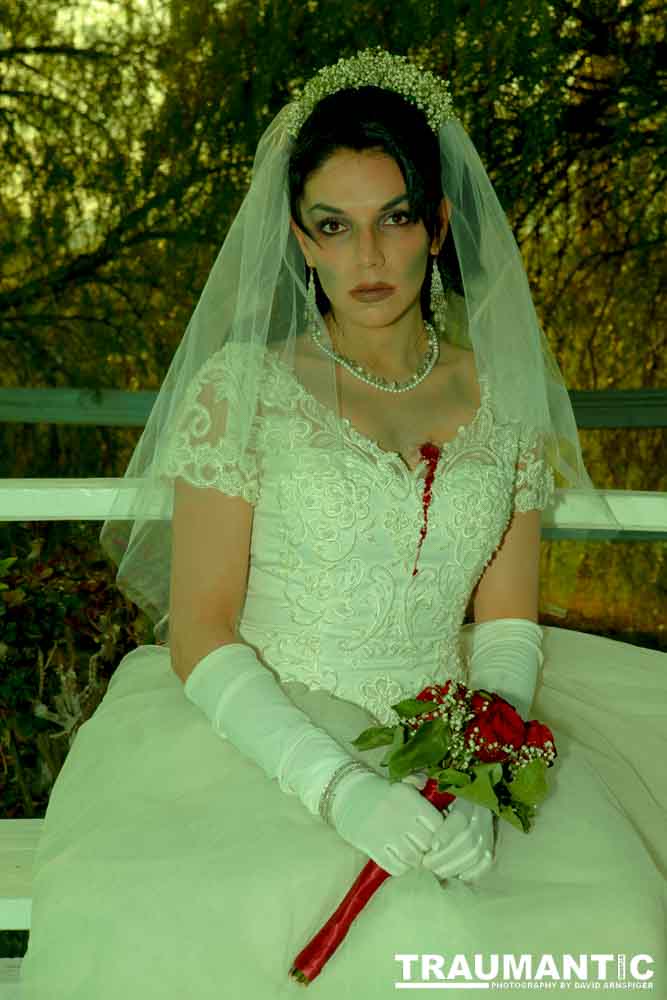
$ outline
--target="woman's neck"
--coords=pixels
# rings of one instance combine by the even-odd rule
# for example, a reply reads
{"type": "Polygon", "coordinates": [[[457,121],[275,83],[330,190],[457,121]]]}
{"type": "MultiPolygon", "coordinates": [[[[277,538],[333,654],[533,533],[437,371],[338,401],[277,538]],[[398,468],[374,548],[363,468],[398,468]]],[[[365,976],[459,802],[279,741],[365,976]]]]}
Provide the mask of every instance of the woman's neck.
{"type": "Polygon", "coordinates": [[[356,362],[369,371],[390,380],[402,380],[411,376],[417,369],[429,344],[421,313],[421,308],[411,310],[388,327],[372,327],[337,323],[332,315],[328,314],[325,320],[335,351],[356,362]]]}

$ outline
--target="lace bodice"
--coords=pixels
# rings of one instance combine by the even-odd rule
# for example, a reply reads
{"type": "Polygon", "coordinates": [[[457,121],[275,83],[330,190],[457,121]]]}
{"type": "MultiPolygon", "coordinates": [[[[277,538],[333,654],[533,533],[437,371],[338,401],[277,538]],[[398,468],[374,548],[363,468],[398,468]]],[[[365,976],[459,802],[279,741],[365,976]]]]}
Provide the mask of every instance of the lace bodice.
{"type": "Polygon", "coordinates": [[[165,474],[243,497],[254,506],[249,579],[238,631],[283,681],[298,681],[357,703],[384,724],[396,720],[390,705],[432,683],[466,675],[460,631],[471,593],[504,536],[514,510],[544,509],[554,489],[553,474],[541,457],[538,434],[495,421],[487,384],[480,376],[481,404],[471,423],[461,426],[453,440],[442,444],[432,480],[426,533],[415,565],[424,515],[425,462],[410,470],[398,453],[388,452],[315,399],[277,357],[267,352],[262,380],[261,407],[256,416],[251,443],[240,462],[235,451],[233,426],[228,426],[223,445],[215,410],[228,404],[230,415],[238,398],[242,347],[228,345],[209,359],[191,385],[162,463],[165,474]]]}

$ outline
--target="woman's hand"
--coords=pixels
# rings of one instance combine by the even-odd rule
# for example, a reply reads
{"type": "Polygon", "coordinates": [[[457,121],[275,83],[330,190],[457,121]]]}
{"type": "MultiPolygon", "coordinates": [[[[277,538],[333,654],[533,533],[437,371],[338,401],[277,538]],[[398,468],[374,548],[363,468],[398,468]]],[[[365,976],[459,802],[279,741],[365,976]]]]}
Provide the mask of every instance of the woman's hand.
{"type": "Polygon", "coordinates": [[[495,838],[492,812],[486,808],[457,797],[446,814],[443,832],[437,836],[429,851],[424,854],[421,864],[440,878],[457,877],[467,881],[476,879],[492,866],[494,859],[495,838]]]}
{"type": "Polygon", "coordinates": [[[368,856],[391,875],[397,876],[421,865],[423,856],[431,847],[435,838],[442,842],[445,837],[449,820],[406,782],[391,783],[383,776],[365,773],[354,773],[342,778],[335,792],[331,813],[333,825],[342,838],[368,856]]]}

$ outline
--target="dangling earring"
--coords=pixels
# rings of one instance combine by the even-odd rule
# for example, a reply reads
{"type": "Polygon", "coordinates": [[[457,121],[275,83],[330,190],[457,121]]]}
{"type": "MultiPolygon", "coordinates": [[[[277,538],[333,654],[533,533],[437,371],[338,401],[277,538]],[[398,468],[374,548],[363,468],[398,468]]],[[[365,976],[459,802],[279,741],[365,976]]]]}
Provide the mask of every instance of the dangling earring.
{"type": "Polygon", "coordinates": [[[440,333],[444,333],[446,316],[448,304],[446,299],[443,285],[437,261],[437,257],[434,255],[431,278],[430,297],[430,307],[434,322],[437,329],[440,333]]]}
{"type": "Polygon", "coordinates": [[[318,312],[316,299],[315,268],[309,268],[307,280],[304,316],[307,327],[317,326],[317,320],[318,312]]]}

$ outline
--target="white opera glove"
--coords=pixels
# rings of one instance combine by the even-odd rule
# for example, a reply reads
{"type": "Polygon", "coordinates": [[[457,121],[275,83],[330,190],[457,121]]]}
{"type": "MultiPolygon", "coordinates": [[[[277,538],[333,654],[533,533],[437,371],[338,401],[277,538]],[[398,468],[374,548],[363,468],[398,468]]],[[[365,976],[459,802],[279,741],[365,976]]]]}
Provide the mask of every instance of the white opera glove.
{"type": "Polygon", "coordinates": [[[458,796],[450,806],[446,815],[444,832],[436,837],[430,850],[424,854],[422,865],[440,878],[458,877],[465,881],[477,878],[492,866],[494,858],[494,816],[490,809],[478,805],[458,796]]]}
{"type": "MultiPolygon", "coordinates": [[[[471,690],[480,688],[498,693],[508,701],[525,720],[528,716],[534,695],[539,670],[543,662],[541,647],[543,634],[540,626],[528,619],[496,619],[476,625],[473,631],[468,686],[471,690]]],[[[495,844],[493,813],[488,809],[458,797],[449,808],[446,818],[447,839],[440,837],[423,859],[423,865],[441,878],[457,876],[464,880],[474,880],[493,865],[495,844]]]]}
{"type": "Polygon", "coordinates": [[[528,619],[504,618],[487,621],[474,626],[469,660],[468,687],[475,689],[481,688],[498,693],[509,702],[524,719],[528,718],[537,683],[538,675],[544,659],[541,648],[543,637],[542,627],[528,619]]]}
{"type": "Polygon", "coordinates": [[[311,813],[328,821],[346,841],[367,855],[393,876],[419,866],[434,837],[444,829],[446,819],[408,783],[392,783],[352,756],[290,700],[269,670],[261,664],[253,650],[245,644],[228,644],[213,650],[198,663],[185,681],[185,696],[203,711],[219,735],[260,766],[270,778],[276,778],[283,792],[297,796],[311,813]],[[344,771],[330,800],[331,782],[344,765],[344,771]]]}
{"type": "Polygon", "coordinates": [[[422,864],[423,858],[436,839],[442,837],[446,828],[446,821],[441,812],[421,796],[411,781],[390,782],[383,776],[373,773],[357,773],[343,780],[337,790],[331,811],[333,825],[341,837],[361,850],[392,875],[399,875],[422,864]]]}

